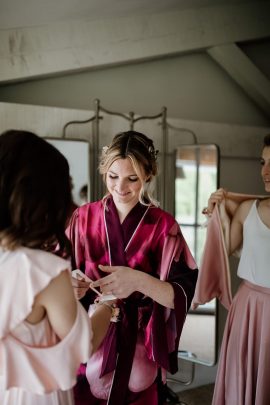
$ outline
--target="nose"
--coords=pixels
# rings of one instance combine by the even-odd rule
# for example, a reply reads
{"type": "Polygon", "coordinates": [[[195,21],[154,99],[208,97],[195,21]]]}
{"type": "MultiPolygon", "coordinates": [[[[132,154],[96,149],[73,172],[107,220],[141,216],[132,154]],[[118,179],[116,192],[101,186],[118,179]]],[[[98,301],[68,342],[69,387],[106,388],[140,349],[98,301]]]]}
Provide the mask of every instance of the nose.
{"type": "Polygon", "coordinates": [[[118,186],[118,190],[121,192],[125,190],[126,188],[126,182],[124,180],[120,179],[119,178],[118,186]]]}

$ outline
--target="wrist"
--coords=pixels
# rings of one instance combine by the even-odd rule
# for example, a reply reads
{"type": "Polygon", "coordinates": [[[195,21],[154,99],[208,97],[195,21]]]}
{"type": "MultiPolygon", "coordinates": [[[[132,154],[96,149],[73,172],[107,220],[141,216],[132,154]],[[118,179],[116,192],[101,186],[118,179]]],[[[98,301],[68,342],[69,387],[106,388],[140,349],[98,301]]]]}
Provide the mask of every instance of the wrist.
{"type": "Polygon", "coordinates": [[[100,306],[106,307],[110,310],[111,314],[110,322],[116,322],[120,321],[120,309],[115,303],[111,303],[104,301],[95,300],[95,304],[94,302],[95,308],[102,307],[100,306]]]}

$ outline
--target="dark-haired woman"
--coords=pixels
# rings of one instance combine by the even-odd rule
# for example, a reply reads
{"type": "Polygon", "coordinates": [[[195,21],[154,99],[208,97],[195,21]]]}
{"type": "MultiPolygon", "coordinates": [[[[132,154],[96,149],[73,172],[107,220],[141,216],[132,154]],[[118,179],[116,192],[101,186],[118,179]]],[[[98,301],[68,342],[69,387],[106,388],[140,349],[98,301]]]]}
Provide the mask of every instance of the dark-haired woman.
{"type": "Polygon", "coordinates": [[[70,405],[74,404],[72,388],[76,380],[76,372],[80,363],[87,360],[93,351],[101,342],[107,330],[111,315],[110,307],[99,306],[92,320],[93,330],[98,332],[93,334],[90,320],[84,308],[76,301],[71,283],[70,262],[49,252],[58,244],[60,254],[67,257],[70,250],[70,244],[65,234],[65,224],[72,204],[68,163],[62,154],[50,144],[33,133],[22,131],[10,130],[0,135],[0,325],[0,405],[70,405]]]}
{"type": "MultiPolygon", "coordinates": [[[[159,208],[152,195],[153,180],[157,173],[157,152],[154,147],[152,140],[143,134],[133,131],[128,131],[115,136],[111,144],[103,149],[99,168],[105,182],[108,192],[102,200],[84,205],[75,211],[68,232],[73,248],[74,266],[79,268],[94,281],[93,286],[102,290],[104,294],[112,294],[117,297],[121,316],[116,322],[112,322],[102,344],[94,356],[89,359],[86,369],[86,376],[90,385],[84,390],[84,377],[80,375],[76,390],[76,404],[107,404],[116,405],[132,404],[141,405],[145,404],[154,405],[158,404],[157,382],[159,378],[165,380],[167,370],[173,373],[177,371],[177,354],[180,335],[194,292],[197,276],[196,265],[177,224],[172,216],[159,208]]],[[[93,303],[95,296],[84,283],[74,280],[73,284],[78,298],[82,299],[86,307],[93,303]]]]}

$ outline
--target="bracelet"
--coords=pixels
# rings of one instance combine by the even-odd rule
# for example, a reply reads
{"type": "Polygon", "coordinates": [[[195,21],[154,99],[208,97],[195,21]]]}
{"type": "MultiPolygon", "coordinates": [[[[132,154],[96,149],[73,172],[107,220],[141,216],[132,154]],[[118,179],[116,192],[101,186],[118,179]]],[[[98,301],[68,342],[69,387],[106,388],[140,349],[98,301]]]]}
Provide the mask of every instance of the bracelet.
{"type": "Polygon", "coordinates": [[[98,298],[97,298],[94,303],[97,306],[104,305],[110,308],[111,310],[111,315],[110,322],[119,322],[121,319],[120,308],[118,307],[114,304],[109,304],[108,302],[104,301],[99,301],[98,298]]]}

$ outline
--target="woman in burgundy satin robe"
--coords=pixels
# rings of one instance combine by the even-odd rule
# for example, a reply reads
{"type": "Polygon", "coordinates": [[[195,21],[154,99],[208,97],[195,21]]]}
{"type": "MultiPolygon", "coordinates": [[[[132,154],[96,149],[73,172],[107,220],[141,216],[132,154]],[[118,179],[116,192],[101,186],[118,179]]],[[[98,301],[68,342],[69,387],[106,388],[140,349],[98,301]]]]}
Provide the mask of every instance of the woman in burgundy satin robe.
{"type": "MultiPolygon", "coordinates": [[[[91,287],[100,288],[103,294],[113,294],[117,299],[117,305],[120,309],[122,319],[118,322],[112,322],[108,332],[98,351],[90,358],[86,366],[82,365],[75,390],[76,404],[99,404],[122,405],[126,404],[147,405],[158,405],[157,381],[166,379],[166,370],[174,374],[177,370],[177,356],[180,334],[193,297],[197,276],[197,267],[184,239],[178,224],[170,214],[159,208],[151,193],[152,182],[157,172],[157,152],[154,147],[152,140],[143,134],[133,131],[128,131],[115,136],[110,146],[103,148],[99,169],[104,179],[108,192],[102,200],[84,205],[77,209],[73,215],[67,232],[73,246],[73,267],[78,268],[94,281],[91,287]],[[85,383],[85,373],[89,384],[85,383]]],[[[96,300],[96,295],[86,282],[73,280],[75,293],[87,309],[96,300]]]]}

